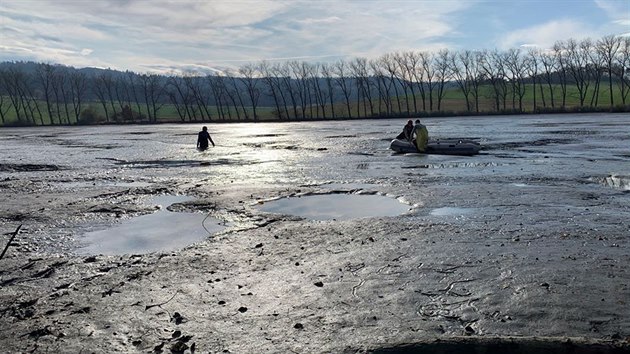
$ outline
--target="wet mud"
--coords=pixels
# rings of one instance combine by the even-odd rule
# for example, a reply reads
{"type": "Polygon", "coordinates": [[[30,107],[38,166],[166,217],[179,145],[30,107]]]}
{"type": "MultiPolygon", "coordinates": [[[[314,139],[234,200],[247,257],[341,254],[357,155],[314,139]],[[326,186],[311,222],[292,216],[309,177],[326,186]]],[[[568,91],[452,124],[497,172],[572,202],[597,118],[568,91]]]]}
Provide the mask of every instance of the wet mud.
{"type": "MultiPolygon", "coordinates": [[[[475,136],[484,147],[484,154],[474,157],[402,155],[390,153],[383,137],[363,134],[374,130],[374,123],[322,122],[299,124],[244,124],[238,128],[208,125],[218,146],[202,154],[194,149],[196,126],[157,126],[150,135],[129,133],[130,126],[59,130],[33,144],[29,139],[3,139],[0,168],[0,250],[6,250],[0,262],[0,343],[6,352],[285,353],[530,353],[621,353],[630,351],[630,194],[627,189],[630,164],[628,143],[627,115],[582,115],[578,117],[532,116],[525,123],[498,117],[426,121],[432,136],[475,136]],[[157,252],[122,252],[108,255],[78,252],[91,232],[111,229],[144,216],[167,212],[199,215],[197,229],[203,231],[206,217],[218,220],[221,226],[199,241],[157,252]],[[345,219],[312,220],[287,210],[277,214],[260,209],[261,204],[297,196],[364,196],[394,199],[404,205],[407,212],[345,219]],[[91,146],[118,146],[112,149],[77,148],[56,140],[91,141],[91,146]],[[133,147],[108,140],[132,134],[138,138],[133,147]],[[158,196],[176,196],[176,203],[154,203],[158,196]],[[578,125],[593,134],[570,134],[578,125]],[[570,135],[572,139],[557,139],[556,135],[570,135]]],[[[379,121],[385,136],[395,136],[405,120],[379,121]]],[[[20,128],[8,130],[7,136],[32,136],[36,131],[20,128]]]]}
{"type": "Polygon", "coordinates": [[[60,167],[55,165],[33,164],[10,164],[0,164],[0,171],[14,172],[45,171],[56,171],[60,169],[60,167]]]}

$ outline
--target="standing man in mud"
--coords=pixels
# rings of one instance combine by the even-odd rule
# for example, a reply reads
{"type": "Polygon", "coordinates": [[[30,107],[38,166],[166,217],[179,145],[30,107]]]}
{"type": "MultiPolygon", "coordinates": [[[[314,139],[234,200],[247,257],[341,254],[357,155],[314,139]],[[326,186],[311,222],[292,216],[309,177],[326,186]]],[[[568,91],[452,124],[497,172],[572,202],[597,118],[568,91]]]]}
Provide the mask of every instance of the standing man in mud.
{"type": "Polygon", "coordinates": [[[209,146],[208,142],[212,143],[213,148],[215,144],[211,138],[206,126],[205,125],[199,133],[198,132],[197,148],[198,150],[202,151],[206,150],[209,146]]]}

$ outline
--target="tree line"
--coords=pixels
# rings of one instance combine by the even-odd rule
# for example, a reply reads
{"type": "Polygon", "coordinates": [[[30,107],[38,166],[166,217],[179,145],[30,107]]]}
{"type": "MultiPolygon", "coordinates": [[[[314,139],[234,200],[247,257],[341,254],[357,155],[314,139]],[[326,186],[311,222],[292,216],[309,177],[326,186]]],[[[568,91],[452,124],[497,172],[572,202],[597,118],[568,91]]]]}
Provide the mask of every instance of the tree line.
{"type": "Polygon", "coordinates": [[[438,114],[445,111],[445,98],[449,92],[456,92],[464,107],[461,113],[542,112],[566,110],[569,97],[582,109],[605,107],[627,110],[630,87],[630,38],[610,35],[595,41],[590,39],[558,41],[551,49],[459,51],[441,50],[437,52],[409,51],[389,53],[375,59],[357,58],[329,63],[312,63],[300,61],[248,63],[236,69],[213,75],[162,75],[94,69],[79,69],[43,63],[33,63],[29,66],[6,63],[0,66],[0,118],[2,124],[43,125],[156,122],[163,118],[184,122],[258,120],[262,117],[283,120],[412,116],[423,114],[438,114]]]}

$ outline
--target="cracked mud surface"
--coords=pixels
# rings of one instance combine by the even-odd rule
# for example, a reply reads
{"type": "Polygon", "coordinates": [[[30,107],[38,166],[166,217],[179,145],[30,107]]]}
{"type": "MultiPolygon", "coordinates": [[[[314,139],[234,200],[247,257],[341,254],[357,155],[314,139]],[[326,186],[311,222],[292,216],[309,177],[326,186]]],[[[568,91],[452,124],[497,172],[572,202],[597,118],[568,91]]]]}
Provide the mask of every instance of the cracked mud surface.
{"type": "Polygon", "coordinates": [[[630,180],[630,118],[623,115],[548,116],[424,120],[432,136],[472,138],[485,145],[481,155],[475,157],[396,155],[387,150],[389,138],[398,134],[402,120],[266,124],[209,125],[217,148],[201,153],[194,150],[197,125],[30,129],[5,129],[0,136],[0,225],[2,250],[18,226],[22,226],[0,263],[0,343],[7,352],[112,352],[351,353],[362,352],[401,353],[423,350],[434,353],[485,348],[488,352],[546,350],[551,352],[612,353],[628,351],[630,336],[630,180]],[[104,256],[76,254],[86,232],[105,229],[129,219],[157,211],[149,201],[157,195],[185,195],[195,199],[169,206],[171,212],[199,212],[224,221],[226,229],[186,248],[158,253],[104,256]],[[330,193],[377,194],[397,199],[412,209],[401,216],[319,221],[263,212],[255,206],[276,198],[330,193]]]}

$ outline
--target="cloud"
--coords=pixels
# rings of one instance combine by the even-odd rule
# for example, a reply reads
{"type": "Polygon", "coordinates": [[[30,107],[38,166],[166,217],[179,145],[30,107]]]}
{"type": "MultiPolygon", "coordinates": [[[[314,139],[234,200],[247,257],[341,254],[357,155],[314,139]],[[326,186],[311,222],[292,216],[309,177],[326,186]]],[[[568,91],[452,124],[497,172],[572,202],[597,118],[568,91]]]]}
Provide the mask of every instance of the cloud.
{"type": "Polygon", "coordinates": [[[331,17],[319,18],[308,18],[296,21],[297,22],[303,24],[309,25],[312,24],[329,24],[341,21],[341,18],[340,18],[336,16],[329,16],[331,17]]]}
{"type": "Polygon", "coordinates": [[[628,17],[630,14],[630,5],[627,0],[594,0],[595,5],[606,13],[608,17],[621,20],[625,19],[626,22],[630,20],[628,17]]]}
{"type": "MultiPolygon", "coordinates": [[[[476,29],[480,36],[473,39],[467,17],[486,12],[488,1],[468,0],[431,1],[424,0],[355,1],[351,0],[229,0],[202,1],[198,0],[93,0],[89,1],[61,0],[24,1],[20,0],[1,0],[3,4],[0,15],[3,37],[0,58],[54,61],[69,65],[92,65],[144,72],[200,70],[204,72],[239,66],[247,61],[276,60],[332,61],[342,58],[363,57],[372,58],[396,51],[407,50],[436,51],[445,48],[484,49],[469,47],[485,41],[495,33],[481,21],[476,29]]],[[[525,45],[550,46],[558,39],[578,38],[604,32],[599,26],[567,18],[505,32],[499,43],[503,49],[525,45]]],[[[624,2],[612,0],[597,0],[598,7],[611,14],[625,13],[618,6],[624,2]]],[[[611,18],[610,25],[629,18],[618,15],[611,18]]],[[[497,5],[497,18],[503,9],[497,5]]]]}
{"type": "Polygon", "coordinates": [[[498,44],[500,49],[507,49],[527,46],[531,47],[533,46],[545,49],[550,48],[559,40],[574,39],[578,40],[592,36],[593,30],[586,24],[581,22],[568,19],[561,19],[563,20],[551,21],[543,24],[517,30],[506,33],[499,39],[498,44]]]}

